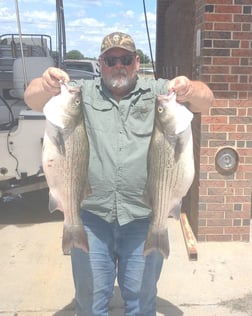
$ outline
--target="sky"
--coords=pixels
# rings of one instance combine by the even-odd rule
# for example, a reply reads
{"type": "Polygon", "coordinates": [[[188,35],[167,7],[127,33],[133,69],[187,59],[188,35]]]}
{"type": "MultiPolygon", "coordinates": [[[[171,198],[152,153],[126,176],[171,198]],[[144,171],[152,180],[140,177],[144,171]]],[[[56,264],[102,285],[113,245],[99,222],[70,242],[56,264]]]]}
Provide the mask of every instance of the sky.
{"type": "MultiPolygon", "coordinates": [[[[149,47],[145,21],[143,0],[63,0],[66,30],[66,48],[67,52],[71,50],[78,50],[86,57],[93,58],[97,58],[99,54],[101,42],[104,36],[115,31],[121,31],[130,34],[135,41],[137,49],[141,49],[146,56],[151,56],[149,47]]],[[[51,35],[53,43],[53,50],[56,50],[56,13],[55,0],[18,0],[19,13],[22,33],[41,33],[51,35]]],[[[18,33],[18,26],[16,14],[16,0],[0,0],[0,26],[1,34],[14,33],[18,33]]],[[[153,56],[155,56],[156,6],[156,0],[145,0],[145,5],[147,14],[147,18],[153,56]]]]}

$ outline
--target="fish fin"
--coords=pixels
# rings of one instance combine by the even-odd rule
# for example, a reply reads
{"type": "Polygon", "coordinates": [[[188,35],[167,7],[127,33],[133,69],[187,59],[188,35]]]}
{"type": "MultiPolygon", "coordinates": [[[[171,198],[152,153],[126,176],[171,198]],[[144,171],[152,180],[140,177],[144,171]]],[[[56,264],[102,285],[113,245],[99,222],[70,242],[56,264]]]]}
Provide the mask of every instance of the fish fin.
{"type": "Polygon", "coordinates": [[[71,226],[64,225],[63,232],[62,247],[64,255],[68,255],[71,253],[71,249],[74,247],[82,249],[83,251],[87,253],[89,252],[89,248],[87,235],[84,229],[83,225],[79,225],[71,226]]]}
{"type": "Polygon", "coordinates": [[[185,143],[182,135],[181,134],[175,135],[177,134],[169,135],[168,133],[164,133],[163,136],[164,136],[164,140],[168,142],[170,145],[170,147],[174,148],[174,158],[177,163],[178,159],[179,161],[180,155],[183,151],[185,146],[185,143]]]}
{"type": "Polygon", "coordinates": [[[180,134],[178,135],[170,135],[166,133],[164,133],[164,140],[168,142],[173,149],[174,147],[174,158],[176,162],[179,160],[180,156],[183,151],[185,146],[185,141],[184,143],[183,138],[180,134]]]}
{"type": "Polygon", "coordinates": [[[55,139],[55,143],[54,141],[56,147],[57,147],[58,152],[62,155],[65,156],[66,152],[65,143],[63,135],[59,130],[59,132],[56,137],[55,139]]]}
{"type": "Polygon", "coordinates": [[[168,233],[167,229],[162,229],[162,230],[155,228],[151,225],[145,242],[144,249],[144,256],[146,256],[155,250],[160,252],[164,258],[168,258],[169,254],[169,248],[170,250],[169,244],[168,233]]]}
{"type": "Polygon", "coordinates": [[[61,207],[60,207],[58,202],[56,198],[54,197],[52,192],[50,190],[49,195],[49,204],[48,209],[49,207],[49,212],[52,213],[57,210],[61,210],[61,207]]]}
{"type": "Polygon", "coordinates": [[[180,137],[178,137],[175,145],[174,152],[174,158],[176,162],[178,162],[180,158],[181,153],[183,152],[186,145],[182,136],[180,137]]]}
{"type": "Polygon", "coordinates": [[[180,203],[174,207],[172,209],[169,214],[169,216],[171,216],[178,220],[180,217],[181,211],[182,201],[180,201],[180,203]]]}

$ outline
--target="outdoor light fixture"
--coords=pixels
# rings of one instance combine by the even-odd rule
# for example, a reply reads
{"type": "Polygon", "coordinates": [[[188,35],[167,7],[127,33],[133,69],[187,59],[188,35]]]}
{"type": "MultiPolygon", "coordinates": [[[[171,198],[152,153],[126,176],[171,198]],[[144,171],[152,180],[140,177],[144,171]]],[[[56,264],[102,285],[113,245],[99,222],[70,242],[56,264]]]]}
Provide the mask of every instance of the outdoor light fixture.
{"type": "Polygon", "coordinates": [[[216,169],[220,174],[225,175],[230,175],[232,174],[237,170],[239,158],[237,151],[230,147],[227,147],[220,149],[217,153],[215,157],[215,165],[216,169]]]}

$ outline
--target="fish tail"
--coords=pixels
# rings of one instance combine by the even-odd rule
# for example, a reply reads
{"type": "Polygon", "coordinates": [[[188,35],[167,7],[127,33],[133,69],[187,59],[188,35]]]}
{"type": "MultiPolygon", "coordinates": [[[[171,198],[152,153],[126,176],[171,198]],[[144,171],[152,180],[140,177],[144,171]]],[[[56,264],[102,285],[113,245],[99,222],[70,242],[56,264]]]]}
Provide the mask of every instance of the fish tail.
{"type": "Polygon", "coordinates": [[[160,252],[164,258],[168,258],[169,254],[169,244],[168,233],[167,229],[163,229],[161,230],[151,226],[148,233],[147,238],[145,242],[144,249],[144,256],[146,256],[155,250],[160,252]]]}
{"type": "Polygon", "coordinates": [[[74,247],[82,249],[83,251],[88,253],[89,252],[89,248],[87,235],[84,229],[83,225],[79,225],[71,226],[64,225],[63,232],[62,247],[64,255],[68,255],[71,253],[71,249],[74,247]]]}

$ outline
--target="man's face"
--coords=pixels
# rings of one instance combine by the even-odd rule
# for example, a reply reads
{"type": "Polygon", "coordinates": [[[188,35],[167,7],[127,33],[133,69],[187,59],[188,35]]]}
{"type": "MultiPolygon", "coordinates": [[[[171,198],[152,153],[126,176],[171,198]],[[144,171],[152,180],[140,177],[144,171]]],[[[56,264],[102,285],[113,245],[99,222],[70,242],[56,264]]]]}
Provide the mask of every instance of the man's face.
{"type": "Polygon", "coordinates": [[[112,93],[116,93],[120,92],[120,94],[125,94],[135,86],[136,80],[136,76],[139,69],[140,63],[140,58],[135,54],[123,49],[119,48],[113,48],[108,51],[100,57],[101,74],[105,84],[112,93]]]}

